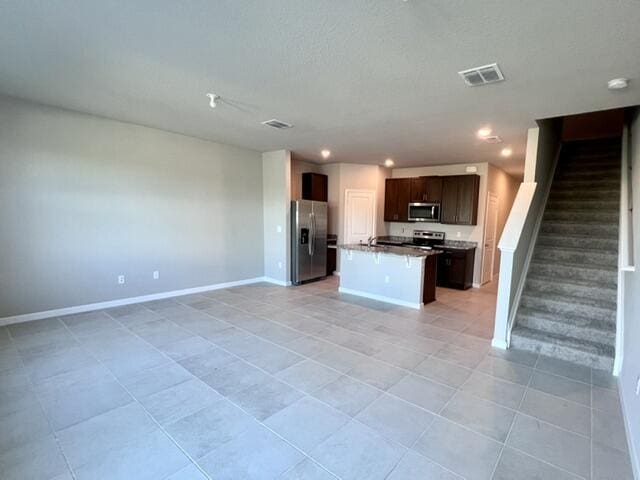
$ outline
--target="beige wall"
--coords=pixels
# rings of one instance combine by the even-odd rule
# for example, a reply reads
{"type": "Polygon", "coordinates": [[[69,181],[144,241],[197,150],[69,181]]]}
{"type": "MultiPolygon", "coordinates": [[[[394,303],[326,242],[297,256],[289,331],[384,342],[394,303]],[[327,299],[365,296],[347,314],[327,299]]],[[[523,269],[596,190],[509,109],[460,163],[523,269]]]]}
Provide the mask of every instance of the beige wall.
{"type": "Polygon", "coordinates": [[[521,182],[508,174],[501,169],[493,165],[489,164],[487,193],[494,193],[498,198],[499,207],[496,244],[496,254],[494,260],[494,272],[496,275],[499,271],[500,257],[500,252],[497,248],[497,244],[501,236],[520,184],[521,182]]]}
{"type": "Polygon", "coordinates": [[[149,128],[0,96],[0,299],[0,318],[258,277],[264,274],[263,250],[262,165],[260,153],[149,128]],[[116,278],[125,274],[126,284],[119,285],[116,278]],[[155,270],[160,272],[159,280],[152,279],[155,270]]]}

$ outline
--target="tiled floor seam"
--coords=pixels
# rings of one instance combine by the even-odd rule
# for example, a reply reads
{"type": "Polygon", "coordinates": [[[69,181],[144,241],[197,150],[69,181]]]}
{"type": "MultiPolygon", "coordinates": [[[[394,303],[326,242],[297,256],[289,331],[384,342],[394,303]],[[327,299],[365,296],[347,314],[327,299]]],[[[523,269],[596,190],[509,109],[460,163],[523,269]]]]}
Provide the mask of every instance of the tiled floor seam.
{"type": "MultiPolygon", "coordinates": [[[[228,401],[263,427],[268,430],[290,446],[302,454],[306,458],[317,464],[322,468],[339,479],[341,478],[325,466],[316,461],[315,459],[298,447],[292,444],[278,433],[256,418],[243,408],[225,396],[221,395],[221,397],[228,401]]],[[[151,414],[139,401],[134,395],[121,384],[121,385],[145,411],[153,420],[163,432],[187,457],[208,479],[213,479],[200,466],[197,460],[192,458],[182,447],[155,419],[151,414]]],[[[281,381],[273,375],[257,366],[252,364],[231,352],[206,339],[204,339],[215,347],[219,348],[229,354],[234,356],[240,360],[244,361],[249,364],[278,381],[281,381]]],[[[138,336],[135,332],[130,331],[130,333],[150,345],[164,355],[167,356],[156,347],[148,342],[142,337],[138,336]]],[[[299,390],[286,382],[282,381],[284,383],[303,394],[303,396],[307,396],[307,394],[299,390]]],[[[214,448],[213,450],[199,458],[203,458],[215,450],[214,448]]],[[[192,374],[194,378],[202,382],[200,378],[192,374]]],[[[188,332],[196,334],[193,331],[187,330],[188,332]]],[[[217,392],[214,388],[208,387],[217,392]]],[[[328,405],[327,406],[334,408],[328,405]]]]}
{"type": "MultiPolygon", "coordinates": [[[[425,408],[408,401],[412,406],[413,406],[429,413],[444,420],[452,423],[463,429],[495,442],[497,441],[493,438],[488,436],[480,432],[474,430],[465,425],[456,422],[443,416],[438,412],[431,411],[425,408]]],[[[294,389],[306,396],[309,395],[292,385],[270,373],[260,367],[241,357],[219,345],[218,345],[208,340],[213,345],[231,355],[251,365],[266,374],[294,389]]],[[[386,390],[381,389],[373,385],[368,384],[354,377],[349,376],[348,374],[340,371],[330,366],[324,365],[325,367],[334,371],[342,376],[345,376],[359,383],[363,383],[374,389],[378,390],[381,394],[386,394],[402,401],[407,402],[406,400],[386,390]]],[[[406,447],[391,439],[376,432],[379,435],[386,439],[395,443],[405,449],[406,447]]],[[[358,420],[354,417],[351,419],[364,426],[369,429],[372,428],[358,420]]],[[[311,358],[304,355],[297,354],[296,352],[292,352],[306,359],[316,361],[311,358]]],[[[457,392],[458,390],[447,385],[434,382],[453,390],[457,392]]],[[[249,331],[241,328],[242,327],[235,327],[252,335],[257,336],[249,331]]],[[[320,400],[319,401],[325,405],[333,409],[336,408],[320,400]]],[[[268,342],[280,347],[282,346],[270,341],[268,342]]],[[[455,396],[455,392],[447,402],[447,403],[455,396]]],[[[218,320],[225,321],[223,320],[208,314],[218,320]]],[[[192,330],[191,333],[196,334],[192,330]]],[[[433,380],[427,379],[427,380],[431,381],[433,380]]]]}
{"type": "MultiPolygon", "coordinates": [[[[429,411],[421,407],[410,402],[411,404],[431,413],[435,413],[436,415],[440,416],[450,401],[454,398],[455,394],[462,390],[462,386],[468,382],[469,378],[459,387],[456,388],[428,377],[426,377],[415,371],[403,368],[376,358],[372,356],[363,354],[360,352],[350,349],[339,344],[334,343],[321,337],[317,337],[312,334],[307,334],[288,326],[261,316],[255,315],[256,316],[272,322],[285,327],[295,330],[315,339],[328,343],[338,348],[361,355],[366,358],[370,358],[377,361],[384,363],[389,366],[395,368],[408,372],[408,375],[414,375],[426,380],[451,389],[455,390],[454,394],[440,411],[441,412],[435,412],[429,411]]],[[[557,425],[521,411],[510,408],[488,399],[483,398],[477,395],[472,392],[464,392],[475,397],[493,404],[497,406],[523,415],[532,418],[534,418],[539,421],[570,433],[588,438],[590,438],[586,436],[573,431],[569,430],[557,425]]],[[[232,326],[248,333],[272,344],[278,347],[285,349],[302,357],[306,360],[310,360],[317,363],[321,363],[314,359],[314,357],[308,357],[299,353],[289,349],[285,346],[272,341],[250,331],[237,326],[233,324],[229,324],[232,326]]],[[[522,385],[494,376],[489,373],[484,372],[477,370],[477,366],[473,369],[469,369],[458,364],[441,359],[437,357],[433,357],[434,354],[430,354],[425,357],[425,360],[431,358],[435,358],[438,360],[457,367],[464,368],[472,372],[480,372],[497,379],[515,385],[522,386],[522,385]]],[[[380,389],[358,379],[354,377],[349,376],[349,371],[343,372],[323,364],[322,365],[343,375],[351,379],[361,383],[365,383],[365,384],[382,391],[382,392],[404,401],[405,400],[390,393],[386,390],[380,389]]],[[[577,402],[572,401],[546,392],[541,392],[562,401],[568,401],[573,404],[584,407],[584,405],[577,402]]],[[[522,404],[527,389],[531,388],[530,384],[534,375],[531,375],[526,386],[524,386],[525,390],[522,397],[520,404],[522,404]]],[[[230,323],[225,320],[221,318],[215,316],[207,312],[203,312],[220,321],[227,323],[230,323]]],[[[535,364],[533,367],[526,367],[531,369],[532,373],[536,371],[535,366],[539,363],[540,356],[538,356],[535,364]]],[[[570,378],[557,375],[553,375],[565,379],[573,380],[570,378]]],[[[249,313],[237,307],[233,307],[236,309],[245,313],[249,313]]],[[[468,429],[468,426],[460,425],[453,421],[451,422],[468,429]]],[[[473,350],[466,349],[467,351],[471,351],[475,353],[479,353],[477,351],[473,350]]],[[[516,362],[506,361],[510,363],[516,363],[519,365],[523,365],[516,362]]],[[[422,355],[422,353],[415,351],[412,352],[422,355]]],[[[329,325],[334,325],[327,322],[323,322],[329,325]]],[[[450,421],[450,420],[445,417],[441,417],[450,421]]],[[[226,304],[224,305],[234,306],[230,304],[226,304]]],[[[534,388],[535,391],[541,391],[534,388]]],[[[213,344],[220,348],[217,344],[213,344]]],[[[278,380],[283,381],[281,380],[274,376],[278,380]]],[[[470,430],[479,433],[473,430],[469,429],[470,430]]],[[[585,384],[584,382],[579,382],[585,384]]],[[[245,360],[241,358],[241,356],[240,359],[245,360]]],[[[539,371],[543,370],[536,370],[539,371]]]]}
{"type": "MultiPolygon", "coordinates": [[[[468,427],[441,416],[438,412],[431,411],[410,402],[384,390],[369,384],[367,384],[336,369],[325,365],[325,367],[330,369],[343,376],[345,376],[359,383],[363,383],[379,391],[382,395],[386,394],[404,402],[406,402],[422,410],[431,414],[435,417],[439,417],[456,425],[466,430],[477,434],[494,441],[492,438],[473,430],[468,427]]],[[[260,367],[230,351],[221,346],[216,344],[207,339],[204,339],[217,348],[219,348],[228,354],[233,356],[240,360],[245,362],[276,380],[281,382],[301,393],[305,396],[311,396],[308,394],[300,390],[294,386],[279,378],[260,367]]],[[[317,463],[336,477],[340,478],[337,474],[328,469],[327,467],[316,461],[313,457],[289,442],[280,435],[249,414],[253,418],[259,423],[286,442],[287,444],[291,445],[299,451],[306,457],[317,463]]],[[[405,446],[392,439],[387,437],[376,431],[356,418],[351,416],[349,421],[353,421],[363,426],[368,429],[372,430],[379,436],[393,443],[406,450],[409,450],[405,446]]],[[[335,407],[314,397],[314,398],[324,405],[334,410],[335,410],[335,407]]],[[[249,331],[233,325],[231,325],[254,336],[258,336],[249,331]]],[[[226,321],[205,312],[210,316],[226,323],[226,321]]],[[[313,360],[312,358],[297,354],[307,360],[313,360]]],[[[240,407],[233,402],[232,403],[246,413],[248,413],[241,407],[240,407]]],[[[445,467],[434,462],[430,458],[428,460],[446,469],[445,467]]],[[[270,341],[268,342],[280,347],[282,346],[270,341]]],[[[190,333],[197,334],[197,333],[187,329],[190,333]]],[[[142,340],[146,342],[145,338],[139,337],[142,340]]],[[[132,333],[137,336],[133,331],[132,333]]]]}
{"type": "MultiPolygon", "coordinates": [[[[419,377],[440,385],[451,389],[455,391],[451,398],[450,398],[439,412],[435,412],[427,410],[420,406],[409,402],[410,404],[430,413],[434,414],[439,417],[451,422],[467,430],[480,435],[491,440],[496,441],[495,439],[484,434],[476,431],[464,425],[458,423],[441,415],[444,410],[450,401],[454,398],[456,393],[462,389],[460,388],[455,388],[440,382],[431,379],[423,376],[413,371],[396,366],[387,362],[381,360],[375,359],[376,360],[398,369],[403,370],[419,377]]],[[[524,399],[526,393],[526,389],[528,389],[533,377],[533,375],[529,378],[528,383],[525,387],[525,391],[521,400],[518,410],[514,410],[499,404],[490,400],[484,399],[470,392],[466,392],[477,398],[487,401],[498,406],[523,415],[532,418],[559,429],[567,432],[588,438],[585,436],[543,420],[531,415],[525,413],[519,410],[524,399]]],[[[342,372],[332,367],[322,364],[327,368],[331,369],[340,374],[360,383],[365,383],[365,384],[382,392],[382,394],[386,394],[403,401],[407,401],[391,393],[387,390],[381,389],[358,379],[349,375],[349,371],[345,372],[342,372]]],[[[283,348],[304,358],[307,360],[317,361],[310,357],[305,356],[298,353],[294,351],[290,350],[284,346],[260,336],[250,331],[232,324],[229,325],[244,331],[252,335],[270,343],[278,347],[283,348]]],[[[281,381],[291,387],[299,391],[298,389],[284,381],[267,372],[241,357],[238,357],[239,359],[244,361],[259,369],[265,373],[275,378],[276,380],[281,381]]],[[[311,334],[307,334],[307,336],[329,343],[339,348],[349,351],[356,352],[343,346],[315,336],[311,334]]],[[[208,315],[218,320],[229,324],[229,323],[229,322],[221,318],[215,316],[207,312],[203,312],[208,315]]],[[[538,356],[535,363],[533,367],[529,367],[533,372],[540,359],[540,356],[538,356]]],[[[237,356],[216,344],[212,342],[209,342],[219,348],[221,348],[232,355],[237,356]]],[[[373,358],[373,357],[357,352],[356,353],[366,358],[373,358]]],[[[555,397],[554,395],[550,395],[558,399],[565,400],[560,397],[555,397]]],[[[448,362],[446,362],[453,365],[460,366],[459,365],[448,362]]],[[[259,317],[270,321],[272,321],[264,317],[259,317]]],[[[477,370],[477,365],[476,367],[472,372],[477,370]]],[[[236,309],[242,311],[241,309],[234,307],[236,309]]],[[[305,391],[300,393],[302,393],[306,395],[305,391]]],[[[506,438],[504,444],[502,445],[506,445],[506,438]]],[[[195,332],[191,331],[190,332],[195,334],[195,332]]],[[[230,304],[224,304],[230,306],[230,304]]],[[[426,357],[430,359],[430,356],[426,357]]],[[[561,378],[567,378],[566,376],[561,378]]],[[[515,420],[515,414],[514,416],[514,422],[515,420]]],[[[285,326],[287,325],[279,324],[285,326]]]]}
{"type": "MultiPolygon", "coordinates": [[[[68,327],[64,322],[61,322],[74,339],[77,342],[101,365],[109,371],[116,381],[133,400],[136,403],[142,408],[149,417],[163,433],[185,456],[190,462],[194,464],[198,469],[207,479],[211,480],[211,478],[182,447],[164,428],[129,389],[124,385],[107,364],[103,362],[88,348],[84,345],[68,327]]],[[[123,326],[125,329],[130,330],[117,319],[107,313],[111,318],[123,326]]],[[[168,356],[153,346],[157,350],[170,361],[173,362],[168,356]]],[[[164,478],[169,477],[179,471],[178,469],[176,472],[172,472],[164,478]]],[[[139,338],[135,333],[131,332],[131,334],[139,338]]],[[[96,415],[97,416],[106,413],[106,412],[96,415]]],[[[108,411],[116,410],[114,408],[108,411]]],[[[180,468],[186,468],[186,465],[180,468]]],[[[88,418],[83,421],[89,420],[88,418]]],[[[146,340],[143,339],[147,344],[146,340]]]]}
{"type": "MultiPolygon", "coordinates": [[[[424,376],[415,371],[403,368],[385,361],[349,348],[318,336],[301,331],[286,325],[259,315],[253,315],[259,318],[269,321],[296,331],[320,341],[330,344],[340,349],[355,353],[366,358],[370,358],[374,360],[385,364],[391,367],[402,370],[448,388],[455,388],[446,384],[424,376]]],[[[208,312],[204,311],[202,312],[216,319],[227,323],[231,326],[235,327],[285,350],[315,361],[313,357],[307,357],[271,340],[254,333],[241,327],[239,327],[227,321],[208,312]]],[[[423,353],[405,347],[401,347],[414,353],[425,356],[425,360],[433,357],[440,361],[456,367],[465,368],[470,371],[474,370],[449,361],[438,358],[433,356],[436,352],[426,355],[423,353]]],[[[349,332],[357,334],[369,338],[363,334],[349,330],[349,332]]],[[[397,348],[399,345],[388,342],[384,342],[397,348]]],[[[333,324],[311,317],[329,325],[333,324]]],[[[244,313],[250,313],[235,307],[238,310],[244,313]]],[[[464,349],[471,352],[480,353],[474,350],[464,349]]],[[[445,345],[449,345],[449,343],[441,342],[445,345]]],[[[228,304],[224,305],[233,306],[228,304]]],[[[463,349],[463,347],[457,347],[463,349]]]]}
{"type": "MultiPolygon", "coordinates": [[[[518,404],[518,406],[510,425],[509,429],[505,438],[497,459],[492,471],[490,478],[493,479],[507,444],[515,423],[518,413],[521,409],[527,390],[531,383],[533,377],[533,373],[529,377],[527,384],[524,389],[523,394],[518,404]]],[[[538,355],[531,371],[535,371],[535,366],[539,363],[540,356],[538,355]]]]}
{"type": "MultiPolygon", "coordinates": [[[[41,399],[24,363],[23,354],[16,348],[20,362],[25,371],[25,376],[28,380],[31,388],[37,400],[39,408],[46,419],[52,436],[55,439],[56,445],[64,461],[71,476],[75,480],[77,477],[70,464],[69,460],[62,447],[56,431],[50,419],[45,410],[41,399]]],[[[16,343],[9,329],[7,330],[9,336],[12,343],[16,343]]],[[[57,320],[63,325],[65,324],[59,319],[57,320]]]]}

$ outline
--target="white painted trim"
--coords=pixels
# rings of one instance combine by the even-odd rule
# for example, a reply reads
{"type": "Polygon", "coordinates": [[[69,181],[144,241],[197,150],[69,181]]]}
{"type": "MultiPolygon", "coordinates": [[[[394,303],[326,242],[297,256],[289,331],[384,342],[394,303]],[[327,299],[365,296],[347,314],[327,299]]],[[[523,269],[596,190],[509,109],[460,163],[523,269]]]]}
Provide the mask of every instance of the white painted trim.
{"type": "Polygon", "coordinates": [[[341,293],[349,294],[362,297],[384,302],[415,309],[422,309],[422,303],[416,303],[404,301],[380,295],[373,294],[356,290],[349,289],[347,288],[339,287],[338,291],[341,293]]]}
{"type": "Polygon", "coordinates": [[[640,479],[640,446],[634,445],[634,438],[631,433],[633,430],[632,426],[629,422],[630,418],[627,405],[625,403],[625,398],[623,394],[624,388],[620,378],[618,378],[618,394],[620,399],[623,421],[625,428],[626,437],[634,478],[640,479]]]}
{"type": "Polygon", "coordinates": [[[483,244],[484,246],[482,250],[481,267],[480,284],[489,283],[494,275],[494,271],[495,257],[498,243],[497,234],[497,230],[499,214],[500,202],[499,196],[491,191],[487,190],[485,210],[484,228],[483,237],[483,244]],[[494,197],[496,200],[496,222],[494,226],[493,239],[493,252],[491,258],[490,273],[489,278],[485,283],[484,281],[486,265],[485,261],[487,229],[489,214],[490,197],[494,197]]]}
{"type": "Polygon", "coordinates": [[[509,347],[508,346],[507,342],[499,339],[494,338],[491,343],[491,345],[492,347],[500,349],[505,350],[509,347]]]}
{"type": "MultiPolygon", "coordinates": [[[[473,288],[479,288],[483,285],[481,283],[477,282],[473,282],[472,285],[473,288]]],[[[489,283],[488,281],[487,283],[489,283]]]]}
{"type": "Polygon", "coordinates": [[[262,282],[266,282],[275,283],[266,277],[257,277],[248,279],[177,290],[120,299],[62,308],[13,316],[9,317],[0,318],[0,326],[23,322],[31,321],[60,316],[75,314],[133,304],[193,294],[262,282]]]}
{"type": "Polygon", "coordinates": [[[289,286],[293,284],[289,281],[285,281],[273,278],[274,277],[268,277],[264,276],[266,277],[262,277],[262,281],[285,287],[289,286]]]}
{"type": "Polygon", "coordinates": [[[626,124],[623,129],[621,149],[621,173],[619,233],[617,298],[616,319],[616,333],[614,362],[612,374],[617,377],[621,372],[624,355],[624,326],[625,320],[624,316],[625,288],[625,274],[626,268],[632,267],[629,263],[630,256],[629,233],[629,174],[629,131],[626,124]]]}

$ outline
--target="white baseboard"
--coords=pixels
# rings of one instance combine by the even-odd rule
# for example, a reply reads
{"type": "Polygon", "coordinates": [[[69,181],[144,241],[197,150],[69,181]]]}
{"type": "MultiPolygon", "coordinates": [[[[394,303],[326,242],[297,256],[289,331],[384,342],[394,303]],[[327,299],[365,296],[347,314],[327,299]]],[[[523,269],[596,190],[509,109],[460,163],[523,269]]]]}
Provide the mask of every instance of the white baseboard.
{"type": "Polygon", "coordinates": [[[472,285],[473,288],[479,288],[483,285],[481,283],[473,282],[472,285]]]}
{"type": "Polygon", "coordinates": [[[342,293],[349,294],[362,297],[380,301],[410,308],[417,309],[421,309],[422,305],[421,303],[416,303],[408,302],[392,298],[351,289],[339,287],[338,291],[342,293]]]}
{"type": "Polygon", "coordinates": [[[333,274],[334,275],[339,277],[340,276],[340,272],[338,271],[334,271],[333,274]]]}
{"type": "Polygon", "coordinates": [[[281,286],[290,286],[292,282],[288,281],[284,281],[280,280],[270,277],[262,277],[262,281],[274,284],[281,286]]]}
{"type": "Polygon", "coordinates": [[[631,433],[633,429],[632,425],[629,424],[629,417],[623,393],[623,387],[619,376],[617,382],[618,386],[618,394],[620,398],[621,408],[622,411],[628,448],[630,455],[630,460],[632,467],[634,478],[640,479],[640,448],[637,448],[634,443],[634,439],[631,433]]]}
{"type": "Polygon", "coordinates": [[[261,282],[266,282],[275,283],[275,280],[264,277],[253,278],[184,289],[158,293],[140,296],[81,305],[19,315],[8,317],[0,318],[0,326],[23,322],[38,320],[48,318],[92,311],[145,302],[173,297],[200,293],[215,290],[251,284],[261,282]]]}
{"type": "Polygon", "coordinates": [[[492,347],[504,350],[507,350],[508,347],[506,342],[504,340],[500,340],[495,338],[493,338],[491,344],[492,347]]]}

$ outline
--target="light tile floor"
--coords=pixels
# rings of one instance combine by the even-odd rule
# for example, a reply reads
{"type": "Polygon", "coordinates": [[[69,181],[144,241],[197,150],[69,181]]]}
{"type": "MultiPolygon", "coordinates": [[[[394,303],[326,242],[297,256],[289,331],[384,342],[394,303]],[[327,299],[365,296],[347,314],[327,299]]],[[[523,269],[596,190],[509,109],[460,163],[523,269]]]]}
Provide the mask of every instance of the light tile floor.
{"type": "Polygon", "coordinates": [[[259,284],[0,328],[0,476],[4,479],[315,479],[415,480],[420,479],[632,479],[615,381],[608,374],[518,351],[501,352],[490,349],[496,287],[459,291],[438,289],[438,301],[419,312],[337,293],[336,278],[295,288],[259,284]]]}

